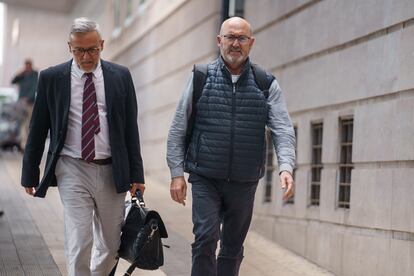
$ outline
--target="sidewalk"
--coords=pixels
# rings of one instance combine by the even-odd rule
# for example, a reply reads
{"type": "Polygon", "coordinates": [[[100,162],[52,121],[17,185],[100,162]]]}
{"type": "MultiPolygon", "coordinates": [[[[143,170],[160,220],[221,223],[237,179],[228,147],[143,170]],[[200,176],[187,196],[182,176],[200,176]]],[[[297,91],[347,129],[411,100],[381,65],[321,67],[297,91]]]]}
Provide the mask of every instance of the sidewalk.
{"type": "MultiPolygon", "coordinates": [[[[56,188],[50,188],[45,199],[27,197],[19,183],[21,164],[21,154],[7,152],[0,155],[0,209],[4,210],[5,214],[0,220],[0,276],[5,275],[66,275],[63,242],[63,212],[58,193],[56,188]]],[[[175,203],[170,199],[168,183],[157,183],[146,177],[147,189],[145,195],[146,202],[149,207],[158,211],[163,218],[170,236],[164,242],[172,247],[165,249],[165,265],[158,271],[149,271],[135,270],[133,275],[140,276],[183,276],[190,275],[191,259],[192,226],[191,221],[191,197],[187,201],[187,205],[184,207],[175,203]]],[[[254,231],[250,231],[245,244],[245,257],[241,267],[240,276],[309,276],[334,275],[262,237],[254,231]]],[[[125,262],[120,262],[117,275],[123,275],[129,265],[125,262]]]]}
{"type": "MultiPolygon", "coordinates": [[[[23,189],[18,188],[18,181],[20,164],[18,165],[20,158],[20,154],[7,153],[0,156],[0,209],[5,211],[4,215],[0,219],[0,275],[60,275],[59,269],[49,250],[48,246],[45,242],[39,227],[36,224],[30,212],[28,212],[28,203],[23,197],[21,193],[23,189]]],[[[53,228],[52,223],[49,227],[53,228]]]]}

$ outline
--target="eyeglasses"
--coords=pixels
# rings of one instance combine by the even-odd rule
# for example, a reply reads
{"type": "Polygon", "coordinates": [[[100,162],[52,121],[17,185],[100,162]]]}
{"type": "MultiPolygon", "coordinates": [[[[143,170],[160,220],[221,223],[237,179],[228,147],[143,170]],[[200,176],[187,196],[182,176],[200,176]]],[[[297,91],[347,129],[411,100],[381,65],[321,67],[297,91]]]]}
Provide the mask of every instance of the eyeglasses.
{"type": "Polygon", "coordinates": [[[240,44],[244,44],[248,42],[248,41],[252,38],[247,36],[241,35],[242,36],[228,35],[222,35],[222,37],[223,37],[231,43],[234,43],[237,39],[240,44]]]}
{"type": "Polygon", "coordinates": [[[77,56],[83,56],[86,52],[90,55],[98,55],[101,50],[100,48],[96,47],[92,48],[87,48],[89,49],[80,48],[74,48],[72,49],[72,53],[77,56]]]}

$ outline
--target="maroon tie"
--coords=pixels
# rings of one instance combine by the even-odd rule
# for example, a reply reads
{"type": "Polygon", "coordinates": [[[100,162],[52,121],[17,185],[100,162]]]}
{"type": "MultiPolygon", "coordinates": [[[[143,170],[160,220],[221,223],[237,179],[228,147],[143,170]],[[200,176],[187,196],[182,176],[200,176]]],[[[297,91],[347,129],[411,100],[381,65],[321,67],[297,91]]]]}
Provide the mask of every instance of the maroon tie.
{"type": "Polygon", "coordinates": [[[99,133],[100,131],[99,117],[98,110],[96,93],[95,88],[93,81],[93,73],[85,73],[87,78],[85,82],[83,96],[82,119],[82,139],[81,143],[82,148],[81,153],[82,159],[88,162],[92,161],[95,156],[95,148],[94,135],[99,133]]]}

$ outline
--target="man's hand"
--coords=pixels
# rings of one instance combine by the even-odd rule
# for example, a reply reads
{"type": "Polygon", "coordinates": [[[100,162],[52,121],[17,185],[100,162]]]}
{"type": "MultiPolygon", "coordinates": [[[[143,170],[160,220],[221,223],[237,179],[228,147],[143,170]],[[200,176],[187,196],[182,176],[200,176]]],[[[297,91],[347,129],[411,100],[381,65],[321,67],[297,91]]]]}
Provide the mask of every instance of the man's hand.
{"type": "Polygon", "coordinates": [[[187,189],[187,185],[183,175],[178,177],[176,177],[172,178],[171,182],[170,189],[171,198],[175,201],[185,206],[186,195],[187,189]]]}
{"type": "Polygon", "coordinates": [[[145,184],[141,183],[132,183],[129,192],[130,190],[131,196],[134,196],[137,190],[140,190],[142,195],[144,194],[145,186],[145,184]]]}
{"type": "Polygon", "coordinates": [[[26,193],[32,196],[34,196],[34,195],[36,191],[34,187],[26,187],[24,188],[26,193]]]}
{"type": "Polygon", "coordinates": [[[288,199],[294,195],[294,190],[295,190],[293,178],[290,172],[286,171],[282,171],[280,175],[280,181],[282,189],[284,189],[283,200],[287,200],[288,199]]]}

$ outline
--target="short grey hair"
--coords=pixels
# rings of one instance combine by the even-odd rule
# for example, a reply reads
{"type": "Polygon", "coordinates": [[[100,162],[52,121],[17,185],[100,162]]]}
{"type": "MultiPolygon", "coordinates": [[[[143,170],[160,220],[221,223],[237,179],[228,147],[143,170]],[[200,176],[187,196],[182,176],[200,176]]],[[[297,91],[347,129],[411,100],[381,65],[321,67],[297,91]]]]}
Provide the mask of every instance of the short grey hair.
{"type": "Polygon", "coordinates": [[[87,18],[83,17],[79,18],[75,18],[70,29],[70,33],[69,36],[76,33],[86,33],[96,31],[101,38],[102,38],[101,33],[99,27],[99,25],[95,22],[87,18]]]}

